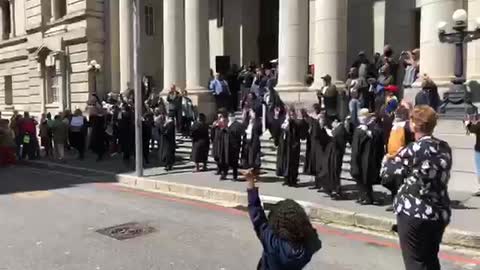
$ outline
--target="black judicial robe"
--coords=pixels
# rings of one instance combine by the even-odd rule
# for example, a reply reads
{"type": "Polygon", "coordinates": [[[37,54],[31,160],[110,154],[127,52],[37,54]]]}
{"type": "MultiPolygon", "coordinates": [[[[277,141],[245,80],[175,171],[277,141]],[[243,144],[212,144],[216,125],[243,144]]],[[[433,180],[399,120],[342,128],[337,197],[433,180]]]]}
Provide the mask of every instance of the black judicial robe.
{"type": "Polygon", "coordinates": [[[228,159],[228,165],[231,167],[238,167],[239,160],[242,143],[242,138],[245,131],[244,125],[235,120],[227,129],[228,137],[225,148],[227,149],[228,159]]]}
{"type": "Polygon", "coordinates": [[[118,124],[119,142],[121,149],[123,153],[132,153],[134,148],[135,142],[134,116],[132,112],[119,112],[123,115],[121,115],[121,119],[118,119],[118,124]]]}
{"type": "Polygon", "coordinates": [[[91,136],[90,149],[95,153],[98,155],[101,155],[105,153],[107,149],[106,148],[106,132],[105,134],[106,126],[106,120],[105,116],[95,115],[91,115],[89,121],[92,131],[91,136]]]}
{"type": "Polygon", "coordinates": [[[166,166],[170,166],[174,165],[175,161],[175,150],[176,146],[175,133],[175,125],[173,121],[169,121],[159,128],[160,140],[159,150],[160,160],[162,164],[166,166]]]}
{"type": "Polygon", "coordinates": [[[286,129],[282,129],[278,147],[277,154],[276,175],[280,177],[287,177],[287,184],[292,185],[296,184],[298,175],[300,156],[301,145],[300,141],[306,138],[308,131],[308,123],[304,120],[295,120],[289,119],[289,127],[286,129]]]}
{"type": "Polygon", "coordinates": [[[263,132],[261,120],[257,118],[254,121],[252,130],[251,139],[247,138],[247,134],[243,134],[242,155],[241,153],[242,161],[242,167],[246,169],[254,168],[255,169],[259,169],[261,166],[261,144],[260,139],[263,132]]]}
{"type": "Polygon", "coordinates": [[[203,163],[207,162],[210,144],[209,137],[209,126],[205,123],[196,122],[191,128],[192,148],[191,160],[196,163],[203,163]]]}
{"type": "Polygon", "coordinates": [[[380,173],[381,165],[385,152],[385,144],[383,138],[383,133],[380,127],[376,123],[372,123],[367,126],[363,125],[358,126],[354,131],[352,142],[351,165],[351,175],[359,184],[368,185],[380,184],[380,173]],[[367,132],[370,131],[370,136],[367,132]],[[364,127],[367,127],[366,131],[364,127]]]}
{"type": "Polygon", "coordinates": [[[240,153],[242,140],[242,136],[244,131],[244,126],[236,121],[228,127],[222,128],[216,127],[212,130],[213,134],[213,154],[214,158],[219,165],[235,167],[238,166],[239,157],[240,153]]]}
{"type": "Polygon", "coordinates": [[[279,119],[272,118],[270,123],[269,126],[269,130],[272,137],[274,141],[274,145],[277,146],[278,146],[280,137],[282,132],[281,126],[285,120],[285,116],[283,115],[278,118],[279,119]]]}
{"type": "Polygon", "coordinates": [[[322,165],[321,160],[323,157],[324,148],[330,139],[328,135],[326,134],[325,129],[321,128],[318,119],[309,118],[309,132],[307,136],[307,141],[305,158],[304,169],[304,174],[308,175],[315,176],[320,172],[322,165]]]}
{"type": "Polygon", "coordinates": [[[321,184],[323,188],[326,192],[340,192],[341,184],[341,176],[343,161],[344,156],[349,134],[343,123],[336,127],[332,130],[332,134],[328,143],[325,148],[321,162],[322,166],[321,180],[321,184]]]}

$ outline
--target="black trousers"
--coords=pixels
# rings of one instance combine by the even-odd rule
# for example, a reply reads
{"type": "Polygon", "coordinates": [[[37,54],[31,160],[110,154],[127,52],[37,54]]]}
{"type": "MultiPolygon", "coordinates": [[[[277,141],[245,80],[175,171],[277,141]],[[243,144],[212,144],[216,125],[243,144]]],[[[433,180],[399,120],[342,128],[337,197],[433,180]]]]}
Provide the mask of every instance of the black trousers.
{"type": "Polygon", "coordinates": [[[360,199],[365,199],[373,201],[374,200],[373,193],[373,186],[370,184],[366,184],[359,182],[357,182],[357,187],[360,192],[360,199]]]}
{"type": "Polygon", "coordinates": [[[232,171],[233,179],[236,180],[238,179],[238,162],[236,163],[232,163],[232,165],[226,164],[219,164],[220,173],[222,177],[226,177],[228,174],[229,169],[232,168],[232,171]]]}
{"type": "Polygon", "coordinates": [[[216,105],[217,109],[217,111],[222,108],[226,109],[228,111],[230,110],[229,101],[229,97],[230,96],[221,94],[222,95],[216,95],[215,98],[216,105]]]}
{"type": "Polygon", "coordinates": [[[403,214],[399,214],[397,217],[397,223],[401,249],[406,270],[439,270],[441,269],[438,257],[439,248],[446,226],[442,221],[431,221],[413,218],[403,214]]]}

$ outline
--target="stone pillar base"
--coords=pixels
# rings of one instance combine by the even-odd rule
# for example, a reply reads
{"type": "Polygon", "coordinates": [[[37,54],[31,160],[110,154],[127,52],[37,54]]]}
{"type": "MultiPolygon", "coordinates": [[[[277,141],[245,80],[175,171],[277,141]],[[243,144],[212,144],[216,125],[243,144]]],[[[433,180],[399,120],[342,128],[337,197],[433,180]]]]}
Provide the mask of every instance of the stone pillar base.
{"type": "Polygon", "coordinates": [[[192,100],[192,102],[197,109],[197,112],[205,114],[207,118],[208,123],[212,123],[216,115],[216,107],[215,100],[210,91],[204,88],[198,89],[186,89],[188,93],[188,97],[192,100]]]}
{"type": "MultiPolygon", "coordinates": [[[[403,101],[409,102],[413,105],[415,105],[415,98],[417,94],[421,91],[421,83],[422,82],[418,81],[413,84],[411,88],[409,88],[403,89],[403,101]]],[[[452,83],[449,81],[435,81],[436,84],[438,88],[438,93],[440,97],[441,100],[443,100],[444,94],[451,89],[452,83]]]]}
{"type": "Polygon", "coordinates": [[[316,95],[316,91],[311,90],[308,86],[304,85],[291,85],[289,86],[278,86],[275,88],[283,102],[287,105],[293,105],[300,108],[304,107],[310,109],[313,104],[318,102],[316,95]]]}

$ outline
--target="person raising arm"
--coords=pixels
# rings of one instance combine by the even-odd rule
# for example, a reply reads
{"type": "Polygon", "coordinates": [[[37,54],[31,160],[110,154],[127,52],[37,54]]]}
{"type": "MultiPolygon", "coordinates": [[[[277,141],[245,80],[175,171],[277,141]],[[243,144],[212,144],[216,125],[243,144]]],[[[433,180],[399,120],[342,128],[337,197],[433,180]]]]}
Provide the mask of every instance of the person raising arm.
{"type": "Polygon", "coordinates": [[[315,253],[321,249],[321,242],[306,213],[302,207],[296,202],[289,199],[281,201],[274,205],[269,214],[268,219],[262,206],[258,189],[254,184],[258,176],[253,169],[241,172],[245,177],[247,181],[248,205],[248,211],[255,231],[263,247],[263,253],[256,270],[300,270],[308,264],[315,253]]]}

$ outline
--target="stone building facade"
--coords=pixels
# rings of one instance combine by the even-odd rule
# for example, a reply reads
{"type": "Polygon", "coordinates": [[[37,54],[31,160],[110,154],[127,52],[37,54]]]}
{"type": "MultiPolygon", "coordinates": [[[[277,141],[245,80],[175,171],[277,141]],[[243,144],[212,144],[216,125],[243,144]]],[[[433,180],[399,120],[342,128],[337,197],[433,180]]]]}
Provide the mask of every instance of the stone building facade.
{"type": "MultiPolygon", "coordinates": [[[[216,56],[229,56],[231,64],[243,65],[252,61],[259,63],[278,58],[280,75],[278,89],[284,99],[294,101],[310,99],[319,85],[308,88],[304,84],[308,65],[315,64],[315,82],[320,82],[320,77],[328,73],[338,82],[344,81],[347,68],[353,61],[358,51],[363,50],[370,56],[380,51],[385,43],[392,44],[397,53],[419,47],[421,51],[421,72],[428,74],[440,84],[447,85],[454,72],[455,51],[452,45],[440,44],[436,24],[441,21],[451,22],[451,15],[458,7],[468,10],[472,28],[476,18],[480,16],[480,0],[142,0],[141,15],[141,32],[143,73],[151,78],[155,88],[164,89],[173,84],[188,90],[201,111],[210,112],[214,107],[207,88],[211,69],[216,70],[216,56]]],[[[118,92],[133,87],[133,39],[132,0],[0,0],[0,111],[7,112],[28,110],[34,113],[57,112],[66,109],[83,108],[94,88],[100,95],[110,91],[118,92]],[[99,72],[89,71],[88,64],[93,59],[102,66],[99,72]]],[[[466,63],[467,79],[480,81],[480,41],[468,45],[466,63]]]]}

